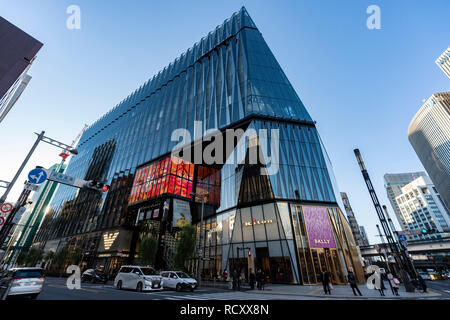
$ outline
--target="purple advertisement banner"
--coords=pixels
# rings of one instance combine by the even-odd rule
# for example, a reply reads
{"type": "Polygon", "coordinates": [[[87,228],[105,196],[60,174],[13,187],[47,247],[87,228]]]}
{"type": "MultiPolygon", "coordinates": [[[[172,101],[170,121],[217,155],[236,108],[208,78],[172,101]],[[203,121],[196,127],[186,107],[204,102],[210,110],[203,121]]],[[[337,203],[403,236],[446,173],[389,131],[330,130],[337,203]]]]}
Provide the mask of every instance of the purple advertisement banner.
{"type": "Polygon", "coordinates": [[[306,227],[308,235],[310,248],[336,248],[336,246],[328,215],[327,208],[323,207],[303,206],[303,214],[306,227]]]}

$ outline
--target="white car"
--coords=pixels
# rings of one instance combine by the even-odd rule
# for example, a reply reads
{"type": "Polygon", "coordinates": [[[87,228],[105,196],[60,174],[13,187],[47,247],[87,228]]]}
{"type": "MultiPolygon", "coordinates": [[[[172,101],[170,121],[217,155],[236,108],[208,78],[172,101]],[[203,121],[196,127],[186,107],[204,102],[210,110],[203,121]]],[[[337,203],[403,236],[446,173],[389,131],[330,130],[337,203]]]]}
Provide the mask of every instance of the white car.
{"type": "Polygon", "coordinates": [[[189,289],[192,293],[197,287],[197,281],[182,271],[162,271],[160,273],[164,281],[164,288],[176,289],[176,291],[180,291],[184,289],[189,289]]]}
{"type": "Polygon", "coordinates": [[[28,296],[35,300],[43,288],[44,278],[43,269],[34,267],[24,267],[22,268],[13,268],[3,273],[0,279],[0,299],[8,290],[7,296],[28,296]]]}
{"type": "Polygon", "coordinates": [[[163,290],[163,280],[161,276],[157,274],[155,270],[151,267],[147,266],[122,266],[114,280],[114,284],[118,290],[125,289],[133,289],[139,292],[146,291],[154,291],[163,290]]]}

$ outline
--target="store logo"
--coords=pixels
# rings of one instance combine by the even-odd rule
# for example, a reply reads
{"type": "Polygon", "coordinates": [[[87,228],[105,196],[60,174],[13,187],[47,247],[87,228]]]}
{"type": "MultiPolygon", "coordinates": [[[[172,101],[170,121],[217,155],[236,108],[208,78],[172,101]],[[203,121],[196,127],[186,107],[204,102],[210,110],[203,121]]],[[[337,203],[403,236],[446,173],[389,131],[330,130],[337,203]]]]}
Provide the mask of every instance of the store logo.
{"type": "Polygon", "coordinates": [[[245,224],[243,225],[247,226],[260,225],[272,223],[275,222],[271,219],[265,220],[259,220],[253,219],[253,221],[251,222],[245,222],[245,224]]]}
{"type": "Polygon", "coordinates": [[[109,250],[116,239],[119,233],[119,231],[117,231],[113,233],[105,233],[103,236],[104,244],[104,248],[105,250],[109,250]]]}
{"type": "Polygon", "coordinates": [[[330,240],[320,239],[314,239],[314,243],[317,244],[330,244],[330,240]]]}

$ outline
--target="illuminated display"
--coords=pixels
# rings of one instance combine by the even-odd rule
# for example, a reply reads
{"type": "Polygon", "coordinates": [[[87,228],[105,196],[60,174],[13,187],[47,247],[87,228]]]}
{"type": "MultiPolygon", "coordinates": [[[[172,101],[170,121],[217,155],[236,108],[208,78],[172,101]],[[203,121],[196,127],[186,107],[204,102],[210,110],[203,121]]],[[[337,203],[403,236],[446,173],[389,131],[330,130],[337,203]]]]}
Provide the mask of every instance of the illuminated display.
{"type": "MultiPolygon", "coordinates": [[[[129,205],[165,194],[172,194],[187,198],[191,198],[190,194],[193,192],[195,165],[182,159],[175,157],[169,157],[152,163],[137,169],[133,186],[130,196],[129,205]]],[[[208,191],[207,202],[219,203],[220,199],[220,171],[213,168],[198,166],[198,173],[197,192],[208,191]]]]}

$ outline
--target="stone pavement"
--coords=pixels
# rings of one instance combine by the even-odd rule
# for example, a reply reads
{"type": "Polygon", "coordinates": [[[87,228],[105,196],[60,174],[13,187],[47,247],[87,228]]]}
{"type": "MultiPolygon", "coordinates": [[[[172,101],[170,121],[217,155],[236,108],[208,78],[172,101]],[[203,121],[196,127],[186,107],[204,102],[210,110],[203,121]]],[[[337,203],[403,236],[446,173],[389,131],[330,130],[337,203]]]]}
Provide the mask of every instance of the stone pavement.
{"type": "MultiPolygon", "coordinates": [[[[292,295],[322,298],[355,299],[369,299],[367,298],[388,299],[433,298],[440,296],[442,295],[432,290],[428,289],[426,294],[416,289],[415,292],[407,292],[403,286],[400,286],[399,291],[399,296],[395,296],[390,289],[389,284],[385,281],[386,290],[384,290],[385,296],[381,296],[377,290],[367,288],[365,283],[358,285],[359,288],[363,296],[354,296],[352,289],[349,285],[334,285],[330,295],[325,295],[321,285],[292,285],[270,284],[266,284],[265,290],[256,290],[251,291],[257,293],[271,295],[292,295]]],[[[207,287],[212,287],[229,290],[229,283],[219,281],[215,282],[209,281],[202,281],[202,286],[207,287]]],[[[241,290],[250,292],[249,286],[246,282],[241,285],[241,290]]]]}

